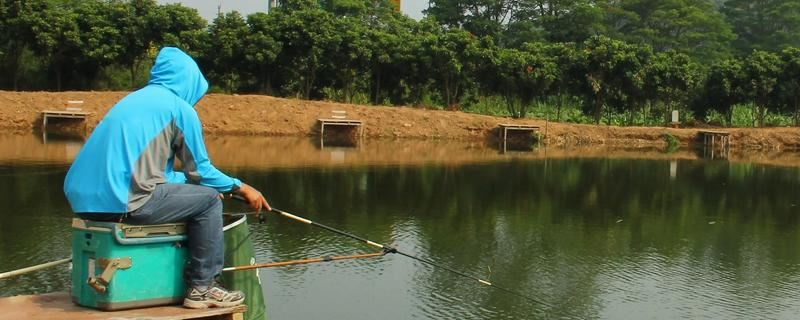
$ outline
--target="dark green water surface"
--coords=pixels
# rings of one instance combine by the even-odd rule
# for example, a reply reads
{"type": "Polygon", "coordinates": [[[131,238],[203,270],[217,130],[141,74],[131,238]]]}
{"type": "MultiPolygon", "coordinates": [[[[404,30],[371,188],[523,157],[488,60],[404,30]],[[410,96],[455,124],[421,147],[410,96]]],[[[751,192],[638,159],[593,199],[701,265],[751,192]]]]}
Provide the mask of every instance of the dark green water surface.
{"type": "MultiPolygon", "coordinates": [[[[335,227],[486,279],[539,301],[531,302],[398,255],[361,260],[261,270],[261,275],[270,319],[529,319],[544,318],[589,319],[792,319],[800,317],[800,235],[798,231],[800,170],[715,160],[545,159],[518,159],[458,165],[436,164],[245,169],[222,168],[263,191],[274,207],[335,227]]],[[[0,164],[0,272],[68,257],[71,213],[60,189],[68,164],[43,164],[28,161],[0,164]]],[[[268,216],[264,224],[250,221],[259,262],[277,261],[372,252],[373,248],[329,232],[277,216],[268,216]]],[[[62,291],[70,288],[67,266],[0,281],[0,296],[62,291]]],[[[240,204],[226,203],[229,211],[246,210],[240,204]]]]}

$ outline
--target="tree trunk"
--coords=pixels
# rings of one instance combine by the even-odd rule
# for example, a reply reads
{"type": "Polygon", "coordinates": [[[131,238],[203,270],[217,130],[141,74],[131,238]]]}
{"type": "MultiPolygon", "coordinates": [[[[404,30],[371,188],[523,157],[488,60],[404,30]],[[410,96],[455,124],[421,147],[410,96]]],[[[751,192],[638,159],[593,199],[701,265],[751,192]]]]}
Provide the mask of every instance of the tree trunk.
{"type": "Polygon", "coordinates": [[[135,88],[135,76],[136,72],[135,71],[136,67],[136,63],[134,62],[129,66],[130,76],[130,88],[135,88]]]}
{"type": "Polygon", "coordinates": [[[633,125],[635,110],[635,108],[630,108],[629,113],[628,121],[627,122],[628,126],[632,126],[633,125]]]}
{"type": "Polygon", "coordinates": [[[670,124],[671,122],[671,114],[673,110],[671,100],[667,99],[665,102],[665,122],[666,124],[670,124]]]}
{"type": "Polygon", "coordinates": [[[800,104],[798,100],[798,96],[795,96],[793,100],[794,104],[794,125],[797,127],[800,120],[800,104]]]}
{"type": "Polygon", "coordinates": [[[731,105],[729,105],[727,109],[725,114],[727,119],[728,125],[730,127],[732,126],[733,108],[732,110],[733,106],[731,105]]]}
{"type": "Polygon", "coordinates": [[[603,102],[600,96],[599,96],[595,98],[595,105],[594,109],[595,113],[594,115],[596,124],[600,124],[600,121],[602,117],[603,106],[603,102]]]}
{"type": "Polygon", "coordinates": [[[559,94],[557,101],[556,120],[556,121],[560,121],[560,115],[563,104],[563,94],[559,94]]]}
{"type": "Polygon", "coordinates": [[[377,75],[375,83],[375,104],[377,105],[381,104],[380,98],[381,94],[380,95],[381,89],[381,80],[382,82],[381,72],[378,72],[377,75]]]}
{"type": "Polygon", "coordinates": [[[506,101],[507,108],[512,118],[518,118],[515,103],[515,97],[512,93],[507,90],[507,91],[504,95],[504,97],[506,101]]]}
{"type": "Polygon", "coordinates": [[[10,55],[11,68],[10,68],[13,90],[18,92],[19,88],[20,69],[23,47],[16,44],[12,44],[11,49],[9,49],[10,55]]]}
{"type": "Polygon", "coordinates": [[[57,89],[58,92],[62,91],[62,70],[60,62],[59,64],[54,65],[56,75],[57,89]]]}
{"type": "Polygon", "coordinates": [[[450,84],[449,76],[445,75],[444,78],[445,99],[445,108],[449,108],[451,99],[450,84]]]}

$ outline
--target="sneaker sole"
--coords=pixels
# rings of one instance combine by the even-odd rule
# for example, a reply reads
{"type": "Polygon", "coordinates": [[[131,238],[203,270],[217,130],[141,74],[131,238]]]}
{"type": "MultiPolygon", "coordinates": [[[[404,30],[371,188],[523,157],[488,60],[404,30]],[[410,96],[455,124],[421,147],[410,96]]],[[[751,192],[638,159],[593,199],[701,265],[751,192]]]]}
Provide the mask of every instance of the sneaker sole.
{"type": "Polygon", "coordinates": [[[203,309],[219,307],[223,308],[236,306],[241,304],[245,301],[243,297],[242,299],[228,302],[212,301],[197,301],[189,299],[184,299],[183,306],[187,308],[194,309],[203,309]]]}

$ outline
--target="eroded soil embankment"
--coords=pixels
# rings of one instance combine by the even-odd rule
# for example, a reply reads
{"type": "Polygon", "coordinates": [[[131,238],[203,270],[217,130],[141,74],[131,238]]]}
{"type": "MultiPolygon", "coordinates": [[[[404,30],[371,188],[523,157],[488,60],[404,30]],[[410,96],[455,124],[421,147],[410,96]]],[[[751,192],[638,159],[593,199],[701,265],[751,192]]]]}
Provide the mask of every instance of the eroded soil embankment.
{"type": "MultiPolygon", "coordinates": [[[[477,141],[493,139],[496,135],[497,125],[503,123],[539,125],[544,135],[544,143],[553,146],[588,145],[601,145],[613,147],[657,147],[666,145],[664,137],[667,133],[678,139],[683,146],[700,142],[699,129],[692,128],[682,129],[659,127],[617,127],[556,123],[533,119],[520,120],[459,112],[400,107],[365,106],[316,101],[288,99],[257,95],[233,95],[209,94],[199,103],[197,108],[207,134],[214,135],[302,136],[315,134],[318,130],[317,119],[330,117],[334,110],[345,111],[348,118],[364,120],[364,137],[468,140],[477,141]]],[[[26,133],[37,130],[41,125],[41,110],[64,110],[70,100],[84,101],[79,107],[90,113],[86,129],[91,130],[114,103],[128,92],[12,92],[0,91],[0,131],[26,133]]],[[[728,128],[720,129],[731,133],[731,148],[743,150],[800,150],[800,128],[728,128]]]]}

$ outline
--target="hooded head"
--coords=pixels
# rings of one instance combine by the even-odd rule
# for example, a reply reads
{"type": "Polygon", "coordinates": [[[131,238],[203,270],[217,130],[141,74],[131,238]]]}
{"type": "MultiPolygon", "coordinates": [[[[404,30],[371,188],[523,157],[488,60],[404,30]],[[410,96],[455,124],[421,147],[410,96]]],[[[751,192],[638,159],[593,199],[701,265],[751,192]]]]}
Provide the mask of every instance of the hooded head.
{"type": "Polygon", "coordinates": [[[164,47],[160,51],[152,68],[150,77],[149,84],[155,84],[164,86],[190,105],[194,106],[206,92],[208,88],[208,84],[196,63],[191,57],[179,49],[174,47],[164,47]]]}

